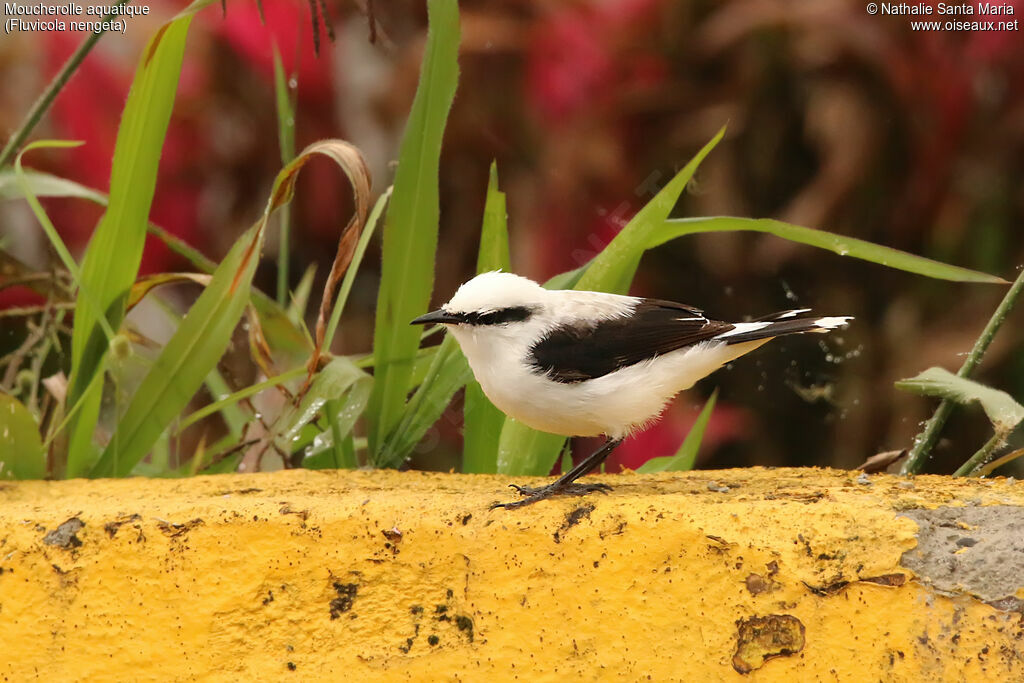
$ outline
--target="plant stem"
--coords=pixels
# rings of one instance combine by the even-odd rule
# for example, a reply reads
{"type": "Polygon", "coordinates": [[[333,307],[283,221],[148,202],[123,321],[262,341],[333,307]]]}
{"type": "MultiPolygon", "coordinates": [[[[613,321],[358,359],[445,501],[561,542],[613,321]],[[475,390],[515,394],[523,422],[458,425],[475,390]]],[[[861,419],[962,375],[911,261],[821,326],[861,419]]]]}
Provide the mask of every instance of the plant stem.
{"type": "MultiPolygon", "coordinates": [[[[1024,287],[1024,267],[991,317],[957,374],[963,378],[968,378],[980,362],[989,345],[1012,308],[1024,287]]],[[[915,474],[922,468],[955,404],[948,399],[943,399],[933,415],[928,421],[923,431],[915,438],[914,445],[901,470],[902,475],[915,474]]],[[[974,461],[978,454],[974,455],[964,466],[974,461]]],[[[958,475],[963,467],[957,470],[958,475]]],[[[983,447],[979,454],[986,449],[983,447]]]]}
{"type": "Polygon", "coordinates": [[[997,431],[973,456],[958,469],[954,473],[954,477],[970,476],[973,472],[986,464],[991,457],[993,452],[998,448],[1005,439],[1006,434],[997,431]]]}
{"type": "MultiPolygon", "coordinates": [[[[44,92],[38,98],[26,116],[20,127],[10,138],[0,153],[0,168],[8,164],[15,153],[48,110],[55,98],[100,38],[106,31],[92,32],[64,65],[61,70],[54,78],[44,92]]],[[[117,0],[115,6],[125,5],[128,0],[117,0]]],[[[109,13],[102,21],[109,21],[114,15],[109,13]]]]}
{"type": "Polygon", "coordinates": [[[970,476],[984,477],[990,474],[997,469],[1023,456],[1024,456],[1024,447],[1005,454],[993,460],[988,462],[969,473],[970,476]]]}

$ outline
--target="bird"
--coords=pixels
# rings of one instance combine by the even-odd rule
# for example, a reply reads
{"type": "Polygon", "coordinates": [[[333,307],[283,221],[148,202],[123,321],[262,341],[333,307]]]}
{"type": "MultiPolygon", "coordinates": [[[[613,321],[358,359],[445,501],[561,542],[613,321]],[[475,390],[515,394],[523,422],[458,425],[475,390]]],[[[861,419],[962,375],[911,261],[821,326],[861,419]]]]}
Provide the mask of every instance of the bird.
{"type": "Polygon", "coordinates": [[[846,326],[853,316],[810,317],[810,308],[786,310],[745,322],[730,323],[710,319],[698,308],[676,302],[591,291],[546,289],[534,281],[509,272],[485,272],[462,284],[446,304],[411,321],[413,325],[441,324],[458,343],[486,397],[505,414],[534,429],[570,437],[605,436],[605,444],[547,487],[511,486],[523,497],[491,507],[517,508],[555,496],[611,491],[605,483],[582,484],[576,480],[597,468],[628,435],[643,430],[657,420],[669,400],[724,365],[779,336],[809,332],[824,333],[846,326]]]}

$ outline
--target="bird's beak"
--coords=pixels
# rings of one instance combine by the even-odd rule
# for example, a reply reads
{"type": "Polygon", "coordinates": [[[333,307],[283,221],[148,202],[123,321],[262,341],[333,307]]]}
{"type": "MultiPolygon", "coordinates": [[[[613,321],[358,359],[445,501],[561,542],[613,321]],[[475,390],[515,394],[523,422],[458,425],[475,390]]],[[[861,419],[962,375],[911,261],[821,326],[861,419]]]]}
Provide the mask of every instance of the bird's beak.
{"type": "Polygon", "coordinates": [[[464,317],[458,314],[449,313],[441,309],[439,309],[416,318],[409,323],[413,325],[422,325],[435,323],[446,324],[455,324],[464,322],[464,317]]]}

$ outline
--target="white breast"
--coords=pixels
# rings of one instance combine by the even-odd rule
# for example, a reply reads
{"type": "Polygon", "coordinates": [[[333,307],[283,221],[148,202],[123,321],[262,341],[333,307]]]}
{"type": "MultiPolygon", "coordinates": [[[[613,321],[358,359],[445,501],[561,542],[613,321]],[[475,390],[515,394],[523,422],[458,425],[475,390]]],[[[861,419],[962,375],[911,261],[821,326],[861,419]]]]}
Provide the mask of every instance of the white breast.
{"type": "Polygon", "coordinates": [[[730,345],[719,342],[707,342],[668,353],[645,362],[626,367],[598,378],[572,383],[556,382],[531,370],[524,360],[529,347],[517,341],[523,338],[504,339],[470,329],[452,328],[481,387],[490,400],[506,414],[537,430],[569,436],[588,436],[605,435],[618,438],[642,428],[658,417],[671,398],[730,361],[762,345],[766,340],[730,345]]]}

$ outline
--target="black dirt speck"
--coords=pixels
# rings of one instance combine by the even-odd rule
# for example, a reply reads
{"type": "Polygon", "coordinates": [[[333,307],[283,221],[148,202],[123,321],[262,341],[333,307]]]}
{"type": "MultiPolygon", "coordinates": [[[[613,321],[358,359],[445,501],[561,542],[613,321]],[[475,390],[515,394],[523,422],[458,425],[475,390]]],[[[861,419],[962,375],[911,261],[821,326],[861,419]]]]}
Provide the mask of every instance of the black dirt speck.
{"type": "Polygon", "coordinates": [[[559,529],[554,533],[553,538],[556,543],[560,543],[563,534],[571,528],[579,523],[584,519],[590,517],[591,512],[595,509],[595,505],[591,504],[584,504],[577,507],[567,514],[563,523],[559,529]]]}
{"type": "Polygon", "coordinates": [[[469,617],[464,615],[460,615],[456,617],[455,621],[457,628],[465,634],[470,642],[473,642],[474,638],[474,625],[472,619],[469,617]]]}
{"type": "Polygon", "coordinates": [[[339,618],[341,614],[348,612],[352,607],[358,591],[358,585],[354,583],[347,583],[333,582],[333,587],[338,596],[330,601],[330,618],[333,620],[339,618]]]}

